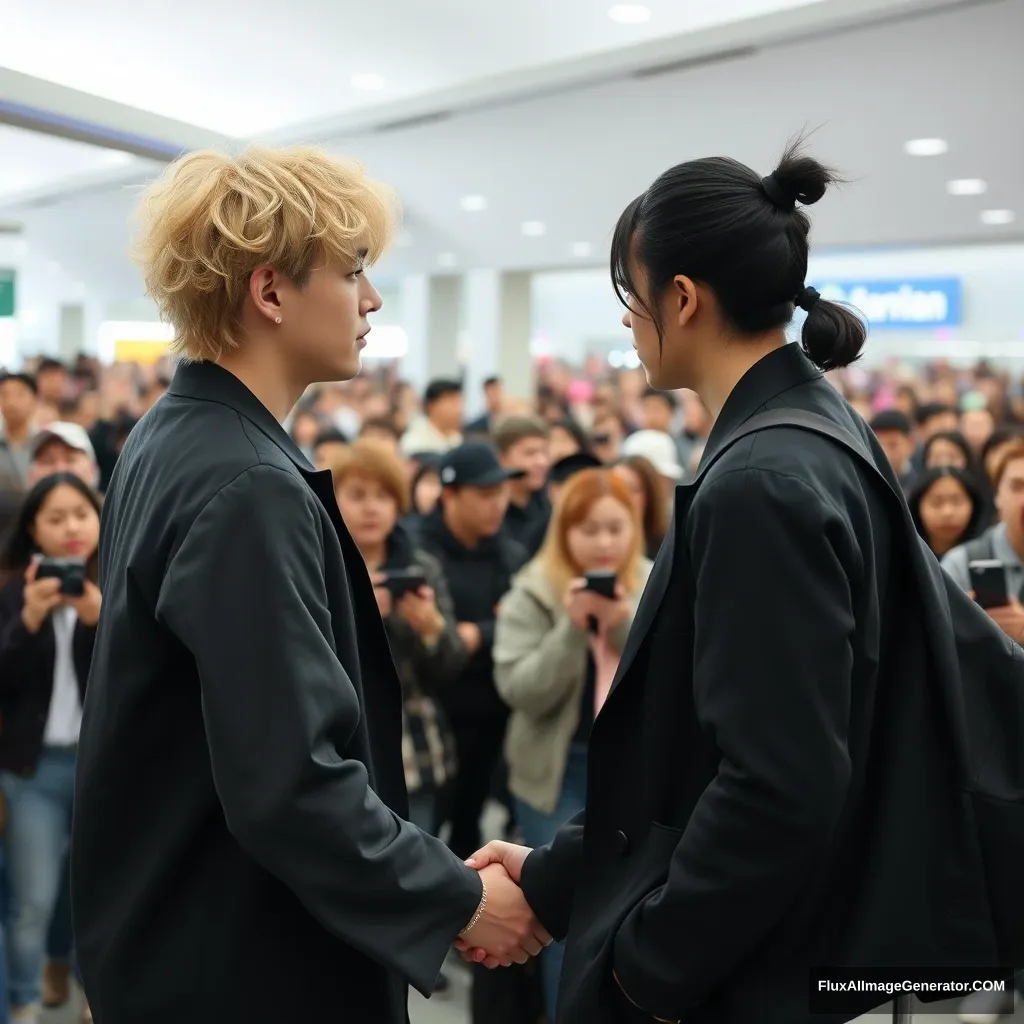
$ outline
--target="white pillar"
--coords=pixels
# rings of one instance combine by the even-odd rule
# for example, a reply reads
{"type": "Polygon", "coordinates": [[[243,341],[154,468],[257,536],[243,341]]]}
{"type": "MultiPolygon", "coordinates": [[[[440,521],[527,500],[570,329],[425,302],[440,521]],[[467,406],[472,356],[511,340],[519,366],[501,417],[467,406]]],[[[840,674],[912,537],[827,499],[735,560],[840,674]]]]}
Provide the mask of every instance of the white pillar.
{"type": "Polygon", "coordinates": [[[427,367],[429,288],[427,275],[411,275],[402,279],[399,291],[399,320],[407,335],[408,351],[402,361],[401,370],[402,377],[409,382],[418,393],[422,393],[427,381],[427,367]]]}
{"type": "Polygon", "coordinates": [[[456,378],[461,375],[458,357],[458,343],[461,321],[462,278],[456,275],[431,276],[429,285],[427,368],[429,378],[456,378]]]}
{"type": "Polygon", "coordinates": [[[467,419],[473,419],[484,412],[483,381],[499,372],[501,299],[501,274],[493,270],[476,270],[467,274],[465,281],[466,292],[465,370],[465,399],[467,419]]]}
{"type": "Polygon", "coordinates": [[[533,372],[530,345],[532,334],[532,305],[531,294],[532,274],[527,271],[502,273],[500,284],[500,305],[498,359],[498,372],[504,383],[506,392],[512,397],[522,399],[532,399],[534,388],[533,372]]]}

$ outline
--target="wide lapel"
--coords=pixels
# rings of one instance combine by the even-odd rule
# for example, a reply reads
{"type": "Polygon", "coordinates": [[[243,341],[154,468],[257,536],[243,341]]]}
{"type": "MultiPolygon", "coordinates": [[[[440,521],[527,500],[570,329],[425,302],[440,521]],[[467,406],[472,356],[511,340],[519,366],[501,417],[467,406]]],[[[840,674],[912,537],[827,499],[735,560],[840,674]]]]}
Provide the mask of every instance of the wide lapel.
{"type": "Polygon", "coordinates": [[[636,657],[660,607],[671,578],[676,546],[678,542],[678,516],[680,507],[685,510],[688,506],[687,486],[676,487],[673,516],[642,595],[623,649],[609,695],[614,692],[624,678],[636,657]]]}

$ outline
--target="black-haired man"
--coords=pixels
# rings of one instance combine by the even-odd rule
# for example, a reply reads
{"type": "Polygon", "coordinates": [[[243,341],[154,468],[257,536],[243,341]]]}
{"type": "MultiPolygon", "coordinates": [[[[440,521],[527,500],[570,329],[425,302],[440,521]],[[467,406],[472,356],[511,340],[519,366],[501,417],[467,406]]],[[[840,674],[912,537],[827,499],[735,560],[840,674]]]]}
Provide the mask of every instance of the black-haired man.
{"type": "Polygon", "coordinates": [[[904,489],[908,488],[913,481],[914,473],[912,463],[915,446],[913,426],[909,417],[904,413],[896,409],[881,411],[873,417],[869,424],[884,450],[904,489]]]}
{"type": "Polygon", "coordinates": [[[0,378],[0,476],[12,486],[20,489],[26,486],[33,451],[34,420],[38,399],[38,389],[35,379],[29,374],[3,373],[0,378]]]}
{"type": "Polygon", "coordinates": [[[411,425],[402,438],[401,447],[402,454],[406,456],[421,452],[443,453],[460,445],[462,441],[461,433],[464,409],[462,384],[458,380],[440,379],[430,382],[424,394],[424,415],[411,425]]]}
{"type": "Polygon", "coordinates": [[[494,429],[494,440],[502,466],[514,473],[510,480],[510,501],[504,524],[505,529],[514,540],[525,547],[530,557],[537,552],[534,539],[537,534],[542,538],[551,513],[551,506],[546,494],[547,477],[550,466],[548,451],[548,427],[544,421],[534,417],[512,416],[498,422],[494,429]]]}
{"type": "Polygon", "coordinates": [[[466,424],[465,431],[467,438],[476,439],[491,434],[498,419],[502,416],[505,405],[505,395],[502,379],[497,376],[490,376],[483,381],[483,389],[486,412],[476,419],[466,424]]]}
{"type": "Polygon", "coordinates": [[[441,562],[454,604],[458,632],[471,657],[457,677],[447,682],[439,694],[455,735],[459,767],[447,816],[453,827],[448,845],[463,859],[480,847],[480,817],[502,753],[508,710],[494,688],[492,651],[497,605],[510,587],[512,577],[526,561],[526,552],[501,530],[509,502],[509,480],[515,472],[502,467],[492,446],[471,441],[445,454],[439,465],[443,492],[437,511],[423,521],[419,542],[441,562]]]}

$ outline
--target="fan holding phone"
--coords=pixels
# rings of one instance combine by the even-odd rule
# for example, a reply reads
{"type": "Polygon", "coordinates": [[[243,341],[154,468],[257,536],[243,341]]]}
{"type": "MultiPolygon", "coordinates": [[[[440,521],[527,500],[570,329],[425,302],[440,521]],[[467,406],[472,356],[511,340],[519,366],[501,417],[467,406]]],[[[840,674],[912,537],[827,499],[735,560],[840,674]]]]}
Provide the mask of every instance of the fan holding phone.
{"type": "Polygon", "coordinates": [[[436,687],[459,671],[468,654],[456,632],[451,602],[441,568],[430,555],[418,549],[397,520],[409,507],[409,491],[403,466],[391,451],[370,441],[360,441],[343,451],[331,466],[340,510],[371,575],[379,610],[383,619],[404,692],[405,772],[410,801],[410,820],[426,832],[436,833],[438,794],[455,773],[454,743],[443,711],[433,695],[436,687]]]}
{"type": "MultiPolygon", "coordinates": [[[[544,545],[538,555],[523,569],[499,607],[494,646],[495,685],[512,712],[506,742],[509,782],[525,842],[532,847],[547,844],[562,823],[582,808],[586,786],[586,762],[592,723],[609,690],[640,594],[651,568],[642,554],[643,534],[633,496],[625,482],[609,469],[585,469],[571,476],[560,491],[544,545]]],[[[541,958],[546,1000],[551,1020],[561,961],[560,949],[550,946],[541,958]]]]}
{"type": "Polygon", "coordinates": [[[1024,521],[1024,440],[1016,440],[1005,448],[994,469],[993,479],[999,522],[976,539],[953,549],[943,559],[943,567],[964,590],[969,592],[1008,636],[1019,644],[1024,644],[1024,521]]]}

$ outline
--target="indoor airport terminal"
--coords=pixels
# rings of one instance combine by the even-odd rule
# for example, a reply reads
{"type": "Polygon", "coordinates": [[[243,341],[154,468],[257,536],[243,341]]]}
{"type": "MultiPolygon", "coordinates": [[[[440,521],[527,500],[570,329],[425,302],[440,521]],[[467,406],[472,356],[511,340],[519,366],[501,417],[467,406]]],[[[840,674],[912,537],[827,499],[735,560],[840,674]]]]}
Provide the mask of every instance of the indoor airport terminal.
{"type": "Polygon", "coordinates": [[[294,0],[290,3],[10,0],[0,6],[0,1024],[1011,1024],[1024,1018],[1024,0],[294,0]]]}

